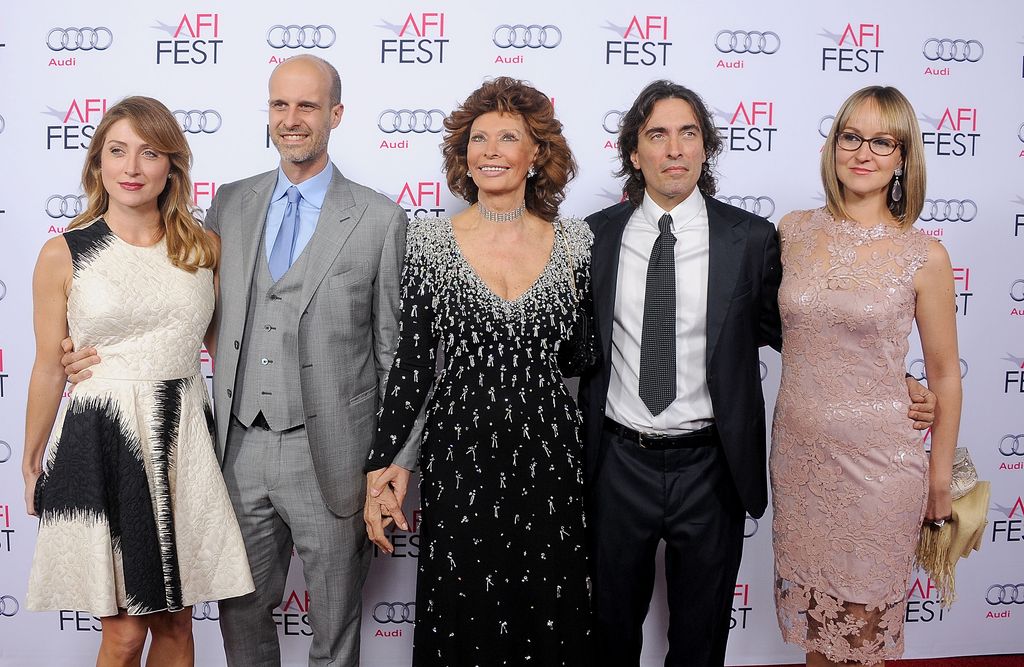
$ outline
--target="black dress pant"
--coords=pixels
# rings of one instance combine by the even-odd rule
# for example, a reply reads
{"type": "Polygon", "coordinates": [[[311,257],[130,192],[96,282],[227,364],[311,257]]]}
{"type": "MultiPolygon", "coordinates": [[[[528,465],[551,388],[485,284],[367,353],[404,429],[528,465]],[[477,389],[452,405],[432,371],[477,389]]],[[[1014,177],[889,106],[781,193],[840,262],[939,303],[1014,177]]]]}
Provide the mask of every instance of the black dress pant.
{"type": "Polygon", "coordinates": [[[745,515],[717,437],[711,446],[653,451],[605,431],[595,477],[588,493],[591,558],[597,664],[609,667],[631,667],[639,664],[642,645],[642,628],[654,588],[656,552],[660,541],[664,539],[669,617],[667,667],[722,666],[724,662],[734,589],[742,552],[745,515]]]}

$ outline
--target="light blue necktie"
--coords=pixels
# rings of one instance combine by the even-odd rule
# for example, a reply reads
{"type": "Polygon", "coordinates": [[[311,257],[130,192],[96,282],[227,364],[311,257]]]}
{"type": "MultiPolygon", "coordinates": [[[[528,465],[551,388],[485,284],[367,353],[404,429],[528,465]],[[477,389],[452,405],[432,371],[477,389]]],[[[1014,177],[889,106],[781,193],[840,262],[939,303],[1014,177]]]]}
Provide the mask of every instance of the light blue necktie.
{"type": "Polygon", "coordinates": [[[301,199],[301,195],[296,186],[290,186],[286,192],[288,203],[285,210],[282,222],[269,258],[269,267],[272,278],[276,282],[283,276],[293,262],[293,256],[299,224],[299,203],[301,199]]]}

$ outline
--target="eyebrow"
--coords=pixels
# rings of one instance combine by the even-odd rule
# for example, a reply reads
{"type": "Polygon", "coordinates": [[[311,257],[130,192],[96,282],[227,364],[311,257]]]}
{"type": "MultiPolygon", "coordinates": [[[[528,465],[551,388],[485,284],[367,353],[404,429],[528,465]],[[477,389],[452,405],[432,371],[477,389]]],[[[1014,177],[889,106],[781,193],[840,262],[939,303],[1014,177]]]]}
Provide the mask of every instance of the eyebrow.
{"type": "MultiPolygon", "coordinates": [[[[309,106],[313,107],[320,108],[321,105],[317,102],[310,100],[301,100],[296,103],[299,106],[309,106]]],[[[268,101],[270,106],[280,103],[289,104],[286,100],[279,98],[275,98],[268,101]]]]}
{"type": "MultiPolygon", "coordinates": [[[[657,133],[666,133],[669,131],[667,127],[658,126],[656,127],[649,127],[644,129],[644,134],[657,133]]],[[[699,125],[692,123],[684,125],[679,128],[679,131],[700,130],[699,125]]]]}

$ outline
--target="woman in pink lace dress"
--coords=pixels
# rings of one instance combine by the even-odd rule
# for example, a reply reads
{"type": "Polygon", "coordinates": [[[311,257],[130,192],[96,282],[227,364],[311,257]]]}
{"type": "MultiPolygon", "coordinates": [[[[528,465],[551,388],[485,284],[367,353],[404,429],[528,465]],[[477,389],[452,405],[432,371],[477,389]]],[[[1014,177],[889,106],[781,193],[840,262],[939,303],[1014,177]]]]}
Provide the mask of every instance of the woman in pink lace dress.
{"type": "Polygon", "coordinates": [[[773,489],[776,604],[783,637],[807,651],[807,665],[874,664],[902,655],[906,588],[922,521],[937,521],[949,517],[952,458],[959,426],[961,391],[952,272],[948,254],[941,244],[911,227],[921,211],[925,190],[925,167],[921,134],[911,105],[897,89],[873,86],[856,92],[842,105],[828,136],[820,164],[828,204],[819,210],[790,212],[779,224],[784,272],[778,299],[783,322],[782,379],[775,412],[770,470],[773,489]],[[917,321],[929,385],[938,398],[930,464],[921,439],[905,417],[908,407],[904,371],[912,322],[917,321]]]}

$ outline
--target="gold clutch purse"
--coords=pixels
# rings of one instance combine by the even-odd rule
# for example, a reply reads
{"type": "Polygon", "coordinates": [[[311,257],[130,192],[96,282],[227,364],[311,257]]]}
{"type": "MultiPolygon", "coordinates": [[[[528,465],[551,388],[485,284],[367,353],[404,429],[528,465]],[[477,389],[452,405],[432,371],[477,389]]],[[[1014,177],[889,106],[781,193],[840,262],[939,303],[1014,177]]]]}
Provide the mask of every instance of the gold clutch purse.
{"type": "Polygon", "coordinates": [[[955,589],[955,567],[959,558],[969,556],[972,551],[979,550],[987,521],[987,513],[990,496],[990,483],[978,479],[977,471],[966,448],[955,449],[951,483],[952,517],[939,527],[929,522],[922,525],[920,537],[915,556],[916,564],[928,574],[939,592],[942,606],[948,608],[956,598],[955,589]]]}

